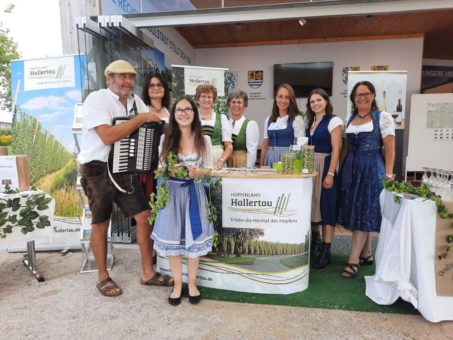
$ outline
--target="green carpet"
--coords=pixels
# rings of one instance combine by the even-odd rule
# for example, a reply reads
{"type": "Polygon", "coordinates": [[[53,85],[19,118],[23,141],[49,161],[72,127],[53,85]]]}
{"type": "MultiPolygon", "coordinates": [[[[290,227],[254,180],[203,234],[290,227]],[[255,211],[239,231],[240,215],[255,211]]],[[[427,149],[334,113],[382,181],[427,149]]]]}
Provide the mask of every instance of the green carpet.
{"type": "Polygon", "coordinates": [[[344,279],[339,276],[347,260],[347,256],[334,254],[332,257],[332,264],[326,268],[321,270],[310,269],[309,284],[309,288],[303,292],[287,295],[276,295],[244,293],[200,287],[203,298],[222,301],[293,306],[344,310],[387,313],[410,314],[420,314],[411,304],[400,299],[391,306],[383,306],[376,304],[365,295],[365,283],[364,276],[370,276],[374,274],[375,266],[364,266],[360,267],[357,277],[350,279],[344,279]]]}

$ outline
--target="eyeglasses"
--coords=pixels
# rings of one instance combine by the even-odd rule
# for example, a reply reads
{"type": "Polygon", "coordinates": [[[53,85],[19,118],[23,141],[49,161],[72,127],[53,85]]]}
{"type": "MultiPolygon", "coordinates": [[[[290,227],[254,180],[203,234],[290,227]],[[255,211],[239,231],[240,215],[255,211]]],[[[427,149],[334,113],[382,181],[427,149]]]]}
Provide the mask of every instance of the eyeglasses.
{"type": "Polygon", "coordinates": [[[175,109],[175,113],[178,115],[182,115],[184,114],[189,115],[193,113],[194,112],[193,108],[187,107],[189,108],[180,109],[182,108],[177,108],[175,109]]]}
{"type": "Polygon", "coordinates": [[[155,88],[159,89],[163,88],[163,84],[161,83],[156,84],[152,83],[150,83],[148,87],[149,88],[155,88]]]}
{"type": "Polygon", "coordinates": [[[212,100],[213,98],[213,96],[209,95],[200,95],[200,99],[205,100],[212,100]]]}
{"type": "Polygon", "coordinates": [[[373,94],[370,92],[366,92],[364,93],[356,93],[355,96],[357,98],[368,98],[373,94]]]}

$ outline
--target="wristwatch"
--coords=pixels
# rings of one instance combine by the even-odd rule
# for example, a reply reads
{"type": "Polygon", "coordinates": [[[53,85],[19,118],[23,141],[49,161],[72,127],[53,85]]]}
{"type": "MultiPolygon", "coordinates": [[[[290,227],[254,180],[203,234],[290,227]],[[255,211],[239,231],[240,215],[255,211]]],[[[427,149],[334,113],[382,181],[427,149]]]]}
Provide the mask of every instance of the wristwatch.
{"type": "Polygon", "coordinates": [[[223,161],[221,162],[225,163],[225,159],[224,158],[220,158],[219,161],[223,161]]]}

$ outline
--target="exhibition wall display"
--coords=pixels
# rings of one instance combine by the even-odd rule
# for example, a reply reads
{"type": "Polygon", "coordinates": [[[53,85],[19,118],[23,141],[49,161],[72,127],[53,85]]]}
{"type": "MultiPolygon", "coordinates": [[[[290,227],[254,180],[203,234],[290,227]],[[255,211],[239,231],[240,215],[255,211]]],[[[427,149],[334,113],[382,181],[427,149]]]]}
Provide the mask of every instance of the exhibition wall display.
{"type": "Polygon", "coordinates": [[[422,171],[424,166],[425,167],[449,170],[453,170],[453,159],[452,155],[453,145],[453,94],[414,94],[411,99],[411,110],[409,142],[408,153],[406,161],[406,171],[422,171]]]}
{"type": "MultiPolygon", "coordinates": [[[[274,64],[318,62],[333,61],[333,86],[331,99],[335,114],[346,119],[348,99],[347,94],[347,72],[343,72],[344,68],[351,67],[362,70],[371,70],[372,65],[387,65],[390,70],[407,70],[407,95],[419,93],[423,50],[423,38],[412,38],[410,39],[401,39],[305,44],[262,46],[227,48],[195,49],[195,65],[218,67],[227,67],[230,72],[237,74],[237,88],[247,92],[249,99],[249,104],[245,113],[248,118],[258,121],[261,135],[265,119],[271,112],[273,100],[273,88],[274,84],[273,73],[274,64]],[[249,71],[258,71],[262,71],[262,81],[260,86],[256,88],[256,82],[249,83],[248,78],[249,71]]],[[[301,110],[305,112],[306,98],[299,98],[298,103],[301,110]]],[[[401,106],[409,108],[408,101],[401,106]]]]}

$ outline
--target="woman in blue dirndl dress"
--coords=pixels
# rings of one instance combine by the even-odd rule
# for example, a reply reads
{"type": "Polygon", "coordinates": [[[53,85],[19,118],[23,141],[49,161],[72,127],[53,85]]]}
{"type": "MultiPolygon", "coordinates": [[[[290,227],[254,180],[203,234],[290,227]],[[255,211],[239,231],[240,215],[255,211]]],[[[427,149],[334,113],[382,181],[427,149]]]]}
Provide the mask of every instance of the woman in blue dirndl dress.
{"type": "Polygon", "coordinates": [[[276,90],[273,104],[272,113],[265,121],[264,128],[264,137],[260,157],[260,166],[268,166],[272,167],[273,163],[281,161],[282,155],[290,151],[290,145],[295,144],[295,140],[299,137],[304,137],[305,133],[305,127],[303,118],[298,108],[294,90],[289,84],[281,84],[276,90]]]}
{"type": "Polygon", "coordinates": [[[205,176],[212,168],[211,142],[209,136],[203,136],[201,124],[196,105],[189,97],[183,96],[175,102],[170,114],[170,121],[165,134],[161,141],[161,162],[165,162],[169,151],[179,155],[180,165],[188,167],[188,178],[184,179],[170,178],[167,183],[170,193],[169,201],[165,207],[159,211],[152,234],[155,249],[161,256],[168,256],[174,283],[174,287],[169,299],[170,305],[177,305],[181,302],[182,286],[182,256],[187,257],[189,298],[190,302],[194,304],[200,302],[201,296],[196,284],[196,279],[199,263],[199,257],[207,254],[212,248],[212,241],[214,233],[213,223],[209,221],[208,202],[201,178],[205,176]]]}
{"type": "Polygon", "coordinates": [[[313,267],[317,269],[321,269],[327,266],[331,261],[330,249],[334,236],[337,214],[337,177],[336,170],[338,166],[341,144],[343,121],[339,117],[332,115],[333,109],[328,95],[323,89],[314,89],[307,98],[307,116],[308,126],[306,132],[310,144],[315,146],[314,163],[314,170],[318,172],[318,176],[313,179],[312,211],[311,215],[312,229],[312,241],[311,248],[317,248],[310,252],[315,256],[313,267]],[[320,225],[322,225],[322,245],[320,234],[320,225]]]}
{"type": "Polygon", "coordinates": [[[390,113],[377,111],[375,99],[375,89],[372,83],[365,80],[356,84],[351,93],[350,98],[353,104],[354,112],[348,120],[346,135],[348,143],[348,153],[342,165],[341,173],[340,200],[338,223],[352,231],[352,247],[348,263],[340,276],[347,278],[351,278],[356,276],[360,263],[368,265],[371,261],[371,254],[364,254],[366,242],[370,232],[379,232],[382,218],[379,197],[383,187],[384,178],[393,178],[393,169],[395,153],[394,123],[390,113]],[[385,151],[385,156],[381,155],[383,146],[385,151]]]}

